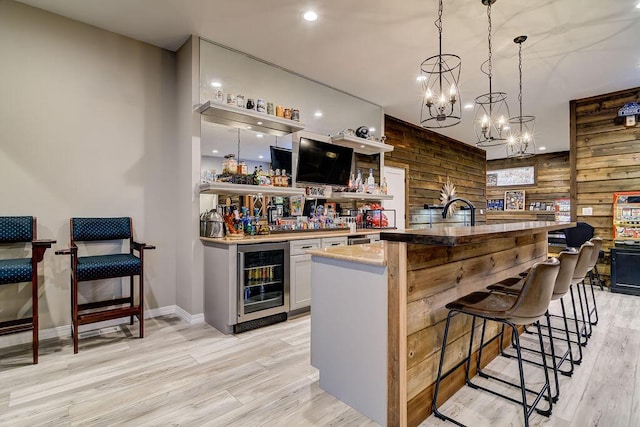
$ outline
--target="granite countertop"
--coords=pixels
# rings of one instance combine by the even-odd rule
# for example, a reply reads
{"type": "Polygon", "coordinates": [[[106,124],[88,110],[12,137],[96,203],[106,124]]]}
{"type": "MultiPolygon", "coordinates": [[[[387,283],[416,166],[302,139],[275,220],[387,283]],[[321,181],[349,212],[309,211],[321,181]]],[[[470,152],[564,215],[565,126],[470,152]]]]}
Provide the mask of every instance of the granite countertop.
{"type": "Polygon", "coordinates": [[[431,245],[452,246],[484,242],[489,238],[514,237],[575,227],[575,223],[547,221],[531,221],[525,222],[499,224],[481,225],[469,227],[456,227],[440,225],[429,229],[384,231],[380,233],[381,240],[431,245]]]}
{"type": "Polygon", "coordinates": [[[337,230],[298,232],[270,234],[268,235],[247,236],[237,239],[227,238],[213,238],[199,237],[203,243],[214,243],[231,245],[236,244],[245,244],[262,243],[288,241],[308,239],[321,238],[342,237],[355,236],[379,233],[379,230],[372,229],[360,230],[352,233],[347,229],[337,230]]]}
{"type": "Polygon", "coordinates": [[[354,245],[350,246],[337,246],[320,249],[310,249],[305,252],[314,256],[334,259],[352,262],[380,266],[386,266],[384,242],[374,242],[376,243],[354,245]]]}

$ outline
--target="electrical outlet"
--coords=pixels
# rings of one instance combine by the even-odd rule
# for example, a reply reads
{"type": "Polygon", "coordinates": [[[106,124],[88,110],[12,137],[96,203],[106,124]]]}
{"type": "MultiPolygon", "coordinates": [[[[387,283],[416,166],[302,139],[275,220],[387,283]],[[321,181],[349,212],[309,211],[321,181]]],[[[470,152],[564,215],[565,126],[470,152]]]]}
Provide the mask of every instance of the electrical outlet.
{"type": "Polygon", "coordinates": [[[582,210],[582,216],[592,216],[593,214],[593,208],[591,207],[583,207],[582,210]]]}

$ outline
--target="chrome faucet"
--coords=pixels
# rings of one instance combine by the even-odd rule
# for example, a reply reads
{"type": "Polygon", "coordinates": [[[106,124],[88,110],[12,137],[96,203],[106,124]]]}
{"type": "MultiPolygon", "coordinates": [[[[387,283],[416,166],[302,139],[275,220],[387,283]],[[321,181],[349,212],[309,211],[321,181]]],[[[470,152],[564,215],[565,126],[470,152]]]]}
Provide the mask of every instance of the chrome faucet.
{"type": "Polygon", "coordinates": [[[462,198],[455,198],[450,200],[444,205],[442,215],[443,219],[447,217],[447,214],[449,206],[454,203],[458,201],[463,202],[469,206],[471,214],[470,223],[471,227],[475,225],[475,207],[469,200],[462,198]]]}

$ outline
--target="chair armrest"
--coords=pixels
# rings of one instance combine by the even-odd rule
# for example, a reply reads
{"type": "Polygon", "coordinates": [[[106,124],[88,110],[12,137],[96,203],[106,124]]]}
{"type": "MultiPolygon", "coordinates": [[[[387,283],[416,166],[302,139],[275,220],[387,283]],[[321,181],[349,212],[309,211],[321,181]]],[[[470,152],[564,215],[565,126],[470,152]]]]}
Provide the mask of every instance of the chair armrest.
{"type": "Polygon", "coordinates": [[[50,239],[41,239],[39,240],[32,240],[32,256],[35,260],[35,261],[39,263],[43,260],[46,249],[51,247],[57,241],[50,239]]]}
{"type": "Polygon", "coordinates": [[[74,245],[75,246],[73,246],[69,248],[56,250],[55,253],[57,255],[77,255],[77,253],[78,247],[74,245]]]}
{"type": "Polygon", "coordinates": [[[132,244],[133,249],[140,251],[143,250],[152,250],[157,248],[153,245],[149,245],[145,243],[137,242],[133,241],[132,244]]]}
{"type": "Polygon", "coordinates": [[[57,241],[52,239],[40,239],[36,240],[32,240],[32,245],[35,247],[39,247],[50,248],[53,244],[57,243],[57,241]]]}

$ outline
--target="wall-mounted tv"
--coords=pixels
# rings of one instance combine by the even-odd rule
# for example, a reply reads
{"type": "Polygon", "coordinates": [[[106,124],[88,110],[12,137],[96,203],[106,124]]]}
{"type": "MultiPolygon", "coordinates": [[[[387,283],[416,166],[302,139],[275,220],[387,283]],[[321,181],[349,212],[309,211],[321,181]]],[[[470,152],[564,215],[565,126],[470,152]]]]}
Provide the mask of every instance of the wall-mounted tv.
{"type": "Polygon", "coordinates": [[[271,160],[271,169],[275,170],[278,169],[282,171],[284,169],[289,176],[292,172],[292,150],[273,146],[270,146],[271,160]]]}
{"type": "Polygon", "coordinates": [[[307,138],[300,138],[298,157],[296,181],[298,182],[329,185],[344,186],[348,185],[351,169],[353,154],[352,148],[335,145],[314,140],[307,138]]]}

